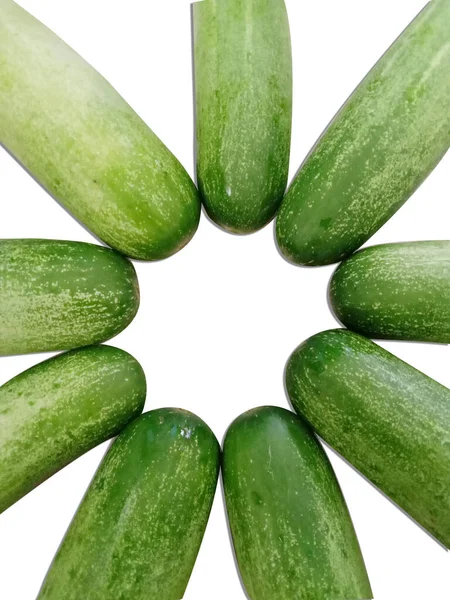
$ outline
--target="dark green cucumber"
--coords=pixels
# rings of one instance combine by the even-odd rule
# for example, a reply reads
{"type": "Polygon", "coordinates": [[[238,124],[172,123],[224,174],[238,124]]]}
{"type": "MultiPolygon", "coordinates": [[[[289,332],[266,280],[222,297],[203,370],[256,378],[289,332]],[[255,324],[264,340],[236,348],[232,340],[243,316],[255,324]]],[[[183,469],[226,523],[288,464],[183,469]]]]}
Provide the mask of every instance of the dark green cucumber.
{"type": "Polygon", "coordinates": [[[396,339],[420,341],[450,343],[450,241],[431,241],[380,245],[367,248],[357,253],[341,264],[333,276],[330,286],[330,302],[337,316],[345,326],[368,337],[383,339],[396,339]]]}
{"type": "Polygon", "coordinates": [[[92,346],[63,354],[39,364],[11,380],[0,388],[0,513],[5,510],[38,485],[79,456],[120,432],[127,423],[141,413],[145,402],[146,390],[145,376],[138,362],[124,351],[108,346],[92,346]]]}
{"type": "Polygon", "coordinates": [[[444,545],[450,548],[450,390],[435,381],[362,336],[345,330],[331,330],[314,336],[302,344],[291,356],[286,369],[286,385],[293,407],[309,422],[319,435],[444,545]]]}
{"type": "Polygon", "coordinates": [[[198,225],[200,213],[200,199],[193,182],[175,157],[107,81],[51,31],[11,0],[1,0],[0,8],[0,141],[52,195],[104,242],[130,257],[147,260],[156,260],[165,258],[176,252],[190,240],[198,225]]]}
{"type": "Polygon", "coordinates": [[[317,143],[304,163],[282,203],[277,222],[277,238],[280,249],[289,260],[303,265],[322,265],[337,262],[354,252],[382,226],[406,201],[440,161],[450,146],[450,37],[450,2],[446,0],[432,0],[387,52],[355,91],[317,143]]]}
{"type": "Polygon", "coordinates": [[[352,600],[373,598],[360,549],[346,504],[326,454],[311,430],[293,413],[276,407],[262,407],[243,414],[231,426],[224,441],[223,474],[227,509],[237,559],[244,584],[251,600],[352,600]]]}
{"type": "Polygon", "coordinates": [[[216,489],[220,458],[220,447],[214,435],[204,422],[191,413],[176,409],[161,409],[144,414],[128,426],[116,440],[99,468],[55,558],[37,600],[61,600],[61,590],[64,590],[64,600],[106,600],[111,598],[141,600],[180,600],[184,595],[202,540],[216,489]]]}
{"type": "Polygon", "coordinates": [[[86,243],[44,240],[0,240],[0,355],[65,350],[106,341],[120,332],[130,323],[136,314],[139,304],[139,290],[135,270],[131,263],[113,250],[86,243]]]}
{"type": "Polygon", "coordinates": [[[253,232],[265,226],[275,215],[286,189],[289,164],[292,108],[292,63],[289,24],[284,0],[204,0],[193,5],[197,143],[197,173],[199,187],[207,213],[218,225],[232,232],[244,234],[253,232]]]}

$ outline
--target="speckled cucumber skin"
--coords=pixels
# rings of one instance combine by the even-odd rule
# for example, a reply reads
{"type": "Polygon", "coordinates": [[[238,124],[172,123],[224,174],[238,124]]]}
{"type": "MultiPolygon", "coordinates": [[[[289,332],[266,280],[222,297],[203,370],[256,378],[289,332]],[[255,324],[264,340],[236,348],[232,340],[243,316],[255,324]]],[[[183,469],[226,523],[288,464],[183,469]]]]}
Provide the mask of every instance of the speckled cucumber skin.
{"type": "Polygon", "coordinates": [[[448,33],[450,26],[450,2],[446,0],[432,0],[387,52],[359,86],[331,123],[309,155],[290,188],[281,206],[277,222],[277,239],[280,250],[292,262],[305,265],[323,265],[337,262],[354,252],[368,239],[403,205],[439,162],[450,146],[450,41],[448,33]]]}
{"type": "Polygon", "coordinates": [[[328,458],[317,439],[304,422],[291,412],[276,407],[262,407],[243,414],[231,425],[224,442],[223,465],[224,486],[229,520],[236,554],[244,585],[251,600],[352,600],[373,598],[360,549],[346,504],[328,458]]]}
{"type": "Polygon", "coordinates": [[[193,5],[197,147],[197,178],[204,205],[210,217],[224,229],[241,234],[251,233],[265,226],[275,215],[286,189],[289,165],[292,105],[292,63],[289,24],[284,0],[204,0],[193,5]]]}
{"type": "Polygon", "coordinates": [[[289,359],[286,372],[286,385],[293,406],[312,426],[320,436],[444,545],[450,548],[450,391],[435,381],[362,336],[346,330],[334,330],[317,334],[302,344],[289,359]]]}
{"type": "Polygon", "coordinates": [[[39,364],[14,378],[0,388],[0,512],[2,512],[46,479],[87,451],[120,432],[127,423],[141,413],[145,402],[146,390],[145,376],[139,363],[126,352],[110,346],[92,346],[63,354],[39,364]]]}
{"type": "Polygon", "coordinates": [[[130,257],[146,260],[163,259],[175,253],[189,241],[197,228],[200,214],[200,200],[195,186],[180,163],[104,78],[53,33],[11,0],[3,0],[0,5],[0,141],[52,195],[104,242],[130,257]]]}
{"type": "Polygon", "coordinates": [[[59,600],[64,589],[64,600],[109,600],[113,598],[120,600],[180,600],[184,595],[203,537],[216,489],[220,460],[220,447],[214,435],[204,422],[189,412],[177,409],[161,409],[144,414],[128,426],[116,440],[99,468],[55,558],[37,600],[59,600]]]}
{"type": "Polygon", "coordinates": [[[70,349],[102,342],[118,334],[132,321],[139,307],[139,290],[135,269],[129,261],[113,250],[86,243],[45,240],[0,240],[0,355],[7,355],[70,349]]]}
{"type": "Polygon", "coordinates": [[[347,328],[371,338],[450,343],[450,241],[429,241],[380,245],[367,248],[355,254],[339,266],[332,278],[330,285],[330,301],[336,315],[347,328]]]}

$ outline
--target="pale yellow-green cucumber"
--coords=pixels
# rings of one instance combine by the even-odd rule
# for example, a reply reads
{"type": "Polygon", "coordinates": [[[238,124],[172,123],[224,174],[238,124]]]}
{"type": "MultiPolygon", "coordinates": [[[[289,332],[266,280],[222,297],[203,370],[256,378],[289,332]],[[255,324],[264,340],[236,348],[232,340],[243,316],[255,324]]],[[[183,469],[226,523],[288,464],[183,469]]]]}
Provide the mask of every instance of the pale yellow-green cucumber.
{"type": "Polygon", "coordinates": [[[200,214],[200,200],[193,182],[175,157],[107,81],[49,29],[11,0],[0,0],[0,143],[66,208],[104,242],[130,257],[146,260],[158,260],[172,255],[188,242],[197,228],[200,214]]]}

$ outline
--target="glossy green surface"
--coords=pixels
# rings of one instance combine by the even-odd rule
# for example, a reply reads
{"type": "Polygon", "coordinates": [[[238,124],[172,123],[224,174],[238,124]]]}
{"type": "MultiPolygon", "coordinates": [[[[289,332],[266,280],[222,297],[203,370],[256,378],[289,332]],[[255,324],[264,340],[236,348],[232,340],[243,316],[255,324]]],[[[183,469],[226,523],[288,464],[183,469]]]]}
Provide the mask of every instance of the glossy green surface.
{"type": "Polygon", "coordinates": [[[380,245],[367,248],[357,253],[342,263],[333,276],[330,286],[330,302],[337,316],[346,327],[371,338],[421,341],[450,343],[450,241],[431,241],[380,245]]]}
{"type": "Polygon", "coordinates": [[[3,0],[0,5],[0,141],[52,195],[97,236],[109,245],[131,257],[147,260],[158,260],[174,254],[189,241],[197,227],[200,214],[200,200],[195,186],[180,163],[107,81],[51,31],[12,1],[3,0]]]}
{"type": "Polygon", "coordinates": [[[306,265],[321,265],[337,262],[354,252],[382,226],[404,203],[437,165],[450,146],[450,37],[450,2],[446,0],[432,0],[387,52],[359,86],[336,116],[307,158],[283,201],[277,221],[277,240],[282,253],[293,262],[306,265]]]}
{"type": "Polygon", "coordinates": [[[252,410],[240,416],[230,427],[224,442],[223,473],[226,502],[236,555],[244,584],[251,600],[354,600],[373,598],[360,549],[346,504],[328,458],[315,436],[302,420],[289,411],[272,407],[264,407],[252,410]]]}
{"type": "Polygon", "coordinates": [[[259,230],[273,218],[286,189],[289,164],[292,106],[292,62],[289,25],[284,0],[204,0],[193,5],[197,146],[197,172],[199,188],[208,214],[220,226],[232,232],[244,234],[259,230]]]}
{"type": "Polygon", "coordinates": [[[132,321],[139,307],[139,289],[135,270],[131,263],[113,250],[85,243],[45,240],[28,240],[0,240],[0,355],[64,350],[102,342],[118,334],[132,321]]]}
{"type": "Polygon", "coordinates": [[[445,546],[450,547],[450,390],[360,335],[344,330],[332,330],[314,336],[302,344],[290,357],[286,372],[286,385],[293,406],[313,427],[320,436],[445,546]]]}
{"type": "Polygon", "coordinates": [[[177,409],[161,409],[144,414],[128,426],[113,444],[99,468],[55,558],[37,600],[61,600],[61,590],[64,590],[64,600],[112,600],[180,600],[183,596],[191,574],[203,536],[214,497],[219,469],[220,447],[214,435],[204,422],[191,413],[177,409]]]}
{"type": "Polygon", "coordinates": [[[109,346],[92,346],[63,354],[39,364],[11,380],[0,388],[0,512],[2,512],[42,482],[82,454],[121,431],[128,422],[139,415],[143,408],[146,394],[145,376],[138,362],[126,352],[109,346]]]}

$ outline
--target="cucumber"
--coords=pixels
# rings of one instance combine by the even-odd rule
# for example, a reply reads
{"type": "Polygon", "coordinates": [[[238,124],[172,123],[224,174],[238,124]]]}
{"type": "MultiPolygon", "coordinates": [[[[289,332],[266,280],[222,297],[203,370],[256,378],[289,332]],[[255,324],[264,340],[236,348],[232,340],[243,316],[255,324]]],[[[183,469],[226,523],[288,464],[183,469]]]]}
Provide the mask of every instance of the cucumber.
{"type": "Polygon", "coordinates": [[[176,252],[188,242],[197,228],[200,214],[200,200],[195,186],[180,163],[107,81],[51,31],[11,0],[3,0],[0,5],[0,141],[50,193],[101,240],[130,257],[146,260],[156,260],[165,258],[176,252]]]}
{"type": "Polygon", "coordinates": [[[450,145],[450,41],[448,33],[450,28],[450,3],[446,0],[432,0],[381,59],[356,90],[334,119],[308,156],[282,203],[277,222],[277,239],[280,250],[291,262],[307,265],[323,265],[337,262],[354,252],[380,228],[408,199],[444,156],[450,145]]]}
{"type": "Polygon", "coordinates": [[[219,226],[234,233],[245,234],[253,232],[265,226],[275,215],[286,189],[289,164],[292,111],[292,62],[289,24],[284,0],[204,0],[193,5],[197,152],[197,179],[203,202],[208,214],[219,226]]]}
{"type": "Polygon", "coordinates": [[[178,600],[182,598],[188,583],[206,527],[216,488],[220,458],[220,448],[214,435],[204,422],[190,412],[174,409],[161,409],[144,414],[128,426],[116,440],[99,468],[54,560],[38,596],[38,600],[59,600],[64,589],[64,600],[105,600],[111,598],[141,600],[178,600]]]}
{"type": "Polygon", "coordinates": [[[446,547],[450,546],[450,390],[360,335],[344,330],[331,330],[314,336],[302,344],[289,359],[286,371],[286,385],[294,409],[307,420],[321,437],[446,547]]]}
{"type": "Polygon", "coordinates": [[[304,422],[291,412],[276,407],[262,407],[243,414],[231,426],[226,435],[223,456],[223,474],[226,503],[237,560],[245,587],[251,600],[293,600],[364,599],[373,597],[360,549],[347,507],[330,463],[318,440],[304,422]]]}
{"type": "Polygon", "coordinates": [[[434,241],[430,242],[399,243],[376,246],[362,250],[342,263],[333,276],[330,285],[330,301],[336,315],[345,326],[368,337],[383,339],[395,339],[446,343],[450,343],[450,241],[434,241]]]}
{"type": "Polygon", "coordinates": [[[118,334],[132,321],[139,307],[139,290],[135,270],[131,263],[113,250],[86,243],[45,240],[0,240],[0,355],[71,349],[104,341],[118,334]]]}
{"type": "Polygon", "coordinates": [[[126,424],[141,413],[145,402],[146,390],[145,376],[138,362],[124,351],[109,346],[92,346],[63,354],[39,364],[12,379],[0,388],[0,513],[59,470],[87,451],[121,431],[126,424]]]}

